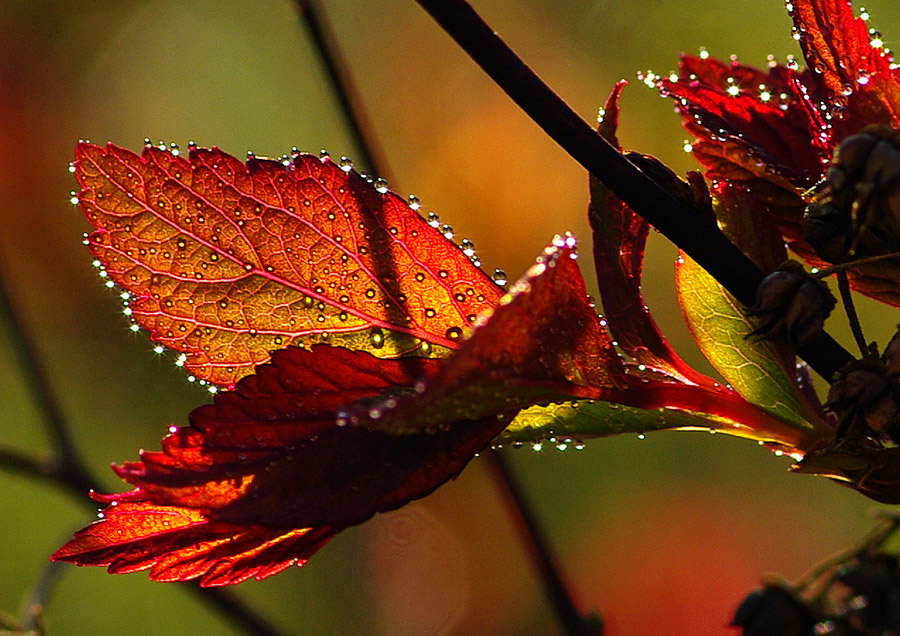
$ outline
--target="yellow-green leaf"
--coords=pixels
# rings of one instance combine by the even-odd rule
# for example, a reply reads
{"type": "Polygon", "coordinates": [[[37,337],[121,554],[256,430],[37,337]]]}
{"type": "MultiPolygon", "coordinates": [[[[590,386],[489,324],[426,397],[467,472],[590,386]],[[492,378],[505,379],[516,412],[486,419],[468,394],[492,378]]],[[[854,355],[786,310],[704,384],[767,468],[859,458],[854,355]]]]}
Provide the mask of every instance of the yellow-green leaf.
{"type": "Polygon", "coordinates": [[[693,261],[682,255],[676,270],[676,286],[683,313],[694,338],[703,353],[717,370],[746,400],[798,428],[813,429],[810,420],[816,417],[778,361],[775,346],[766,341],[748,337],[753,329],[751,320],[744,312],[742,306],[715,281],[709,274],[693,261]]]}

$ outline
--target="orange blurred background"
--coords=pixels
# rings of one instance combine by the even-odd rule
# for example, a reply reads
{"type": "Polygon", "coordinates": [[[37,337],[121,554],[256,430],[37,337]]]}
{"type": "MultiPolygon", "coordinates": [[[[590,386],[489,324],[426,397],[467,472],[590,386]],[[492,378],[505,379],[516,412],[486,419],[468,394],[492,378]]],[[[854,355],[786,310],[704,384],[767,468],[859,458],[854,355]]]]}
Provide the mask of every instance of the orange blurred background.
{"type": "MultiPolygon", "coordinates": [[[[101,285],[80,238],[89,225],[68,201],[74,181],[66,168],[79,137],[139,149],[144,138],[221,147],[232,154],[281,155],[292,147],[354,156],[356,149],[293,4],[286,0],[127,0],[65,1],[2,0],[0,27],[0,274],[41,357],[79,449],[109,491],[122,489],[108,464],[133,459],[140,447],[157,448],[163,433],[209,396],[186,381],[170,357],[153,355],[147,337],[130,332],[115,293],[101,285]]],[[[661,433],[590,441],[582,452],[506,450],[558,552],[564,573],[581,605],[604,613],[609,636],[641,634],[725,634],[734,607],[766,571],[797,577],[815,562],[850,542],[869,527],[872,502],[824,480],[788,474],[789,460],[776,457],[749,441],[697,433],[661,433]]],[[[472,239],[488,272],[501,266],[514,280],[557,232],[571,231],[588,242],[586,174],[540,132],[452,43],[411,0],[351,3],[326,0],[323,4],[395,177],[392,187],[404,196],[412,192],[455,228],[457,240],[472,239]]],[[[460,478],[426,499],[342,533],[308,564],[264,581],[243,583],[235,591],[289,634],[512,635],[560,633],[486,469],[476,458],[460,478]]],[[[485,0],[472,2],[494,28],[579,112],[591,121],[616,80],[628,78],[619,137],[624,146],[658,156],[681,173],[696,166],[682,150],[684,135],[670,104],[634,79],[637,70],[670,71],[680,52],[706,47],[719,58],[736,52],[748,64],[797,52],[782,1],[660,0],[651,6],[622,0],[519,1],[485,0]]],[[[66,569],[45,610],[49,635],[242,634],[179,586],[151,583],[144,574],[110,576],[100,568],[66,569]]],[[[0,470],[0,610],[17,615],[54,549],[93,516],[89,508],[48,486],[0,470]]],[[[24,383],[8,324],[0,317],[0,444],[39,455],[49,449],[35,397],[24,383]]],[[[645,296],[677,350],[708,372],[681,323],[671,281],[675,250],[653,235],[645,272],[645,296]]],[[[865,3],[889,46],[900,37],[900,13],[886,0],[865,3]]],[[[896,326],[894,313],[863,302],[866,336],[884,342],[896,326]]],[[[589,251],[580,260],[592,290],[589,251]]],[[[850,343],[839,317],[833,331],[850,343]]]]}

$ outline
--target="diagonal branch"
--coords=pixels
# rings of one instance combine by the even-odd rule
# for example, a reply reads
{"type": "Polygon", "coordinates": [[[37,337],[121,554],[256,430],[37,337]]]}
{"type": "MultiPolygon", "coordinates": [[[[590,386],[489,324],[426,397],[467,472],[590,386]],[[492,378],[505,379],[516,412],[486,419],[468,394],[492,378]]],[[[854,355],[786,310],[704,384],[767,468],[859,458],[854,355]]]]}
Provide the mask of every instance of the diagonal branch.
{"type": "MultiPolygon", "coordinates": [[[[569,636],[596,636],[602,632],[602,622],[594,613],[587,619],[582,618],[561,578],[548,544],[541,531],[536,518],[504,458],[496,450],[488,449],[486,453],[488,464],[510,510],[511,516],[532,559],[560,622],[569,636]]],[[[379,157],[374,133],[363,117],[348,71],[339,62],[342,58],[335,40],[324,26],[325,21],[316,0],[297,0],[298,7],[331,78],[333,87],[343,107],[344,116],[360,148],[364,149],[370,169],[383,175],[387,167],[385,161],[379,157]]],[[[380,263],[381,268],[390,271],[396,266],[392,261],[380,263]]]]}
{"type": "MultiPolygon", "coordinates": [[[[700,211],[673,196],[642,171],[603,138],[536,75],[503,41],[464,0],[418,0],[419,3],[525,113],[592,175],[601,181],[621,199],[699,264],[745,306],[755,304],[756,290],[764,275],[762,271],[746,256],[700,211]]],[[[798,351],[799,355],[827,381],[853,357],[828,334],[824,334],[798,351]]]]}

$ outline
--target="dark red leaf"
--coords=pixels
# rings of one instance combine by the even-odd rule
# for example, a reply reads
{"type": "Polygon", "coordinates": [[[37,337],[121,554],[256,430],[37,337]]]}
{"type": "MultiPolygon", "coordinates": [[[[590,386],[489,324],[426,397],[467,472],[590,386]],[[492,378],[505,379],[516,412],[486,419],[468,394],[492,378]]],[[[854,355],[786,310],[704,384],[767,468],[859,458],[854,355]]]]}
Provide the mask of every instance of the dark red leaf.
{"type": "MultiPolygon", "coordinates": [[[[695,136],[694,157],[707,168],[706,177],[715,182],[725,181],[748,192],[757,202],[756,206],[773,215],[788,245],[812,266],[824,266],[803,238],[801,220],[809,197],[805,191],[823,178],[828,161],[842,140],[870,124],[887,124],[900,129],[900,69],[893,68],[892,57],[862,17],[854,17],[851,3],[846,0],[801,0],[789,3],[795,27],[809,70],[771,63],[766,73],[734,62],[729,64],[712,58],[682,57],[677,80],[663,78],[657,83],[663,94],[675,97],[686,129],[695,136]]],[[[861,266],[849,271],[852,289],[883,302],[900,306],[900,296],[896,292],[900,269],[894,262],[861,266]]]]}
{"type": "Polygon", "coordinates": [[[377,411],[378,419],[367,423],[368,427],[393,432],[437,431],[453,421],[508,414],[534,404],[583,397],[604,399],[629,386],[624,366],[592,305],[588,302],[584,282],[575,261],[574,238],[559,238],[489,315],[485,315],[470,337],[455,354],[446,359],[435,376],[417,384],[414,395],[393,401],[389,408],[377,411]]]}
{"type": "Polygon", "coordinates": [[[98,498],[109,503],[102,519],[79,533],[53,557],[84,565],[107,565],[116,572],[151,568],[151,577],[167,580],[200,577],[203,585],[234,583],[250,576],[262,577],[304,560],[337,531],[425,495],[455,475],[507,425],[508,417],[524,406],[556,398],[598,396],[628,388],[623,367],[585,294],[584,285],[574,261],[574,239],[559,239],[453,356],[443,360],[416,358],[383,360],[366,353],[316,344],[309,350],[292,347],[272,353],[271,361],[191,415],[191,426],[177,429],[163,440],[163,451],[141,453],[141,460],[115,469],[136,490],[98,498]]]}
{"type": "MultiPolygon", "coordinates": [[[[710,385],[714,382],[695,371],[676,354],[660,331],[645,304],[640,290],[644,252],[650,225],[635,213],[598,180],[592,177],[590,181],[591,199],[589,210],[589,218],[593,232],[593,246],[595,265],[600,293],[609,328],[621,349],[641,364],[677,379],[697,384],[710,385]]],[[[599,128],[601,134],[618,147],[616,132],[618,116],[618,100],[626,81],[617,84],[604,106],[604,116],[599,128]]]]}

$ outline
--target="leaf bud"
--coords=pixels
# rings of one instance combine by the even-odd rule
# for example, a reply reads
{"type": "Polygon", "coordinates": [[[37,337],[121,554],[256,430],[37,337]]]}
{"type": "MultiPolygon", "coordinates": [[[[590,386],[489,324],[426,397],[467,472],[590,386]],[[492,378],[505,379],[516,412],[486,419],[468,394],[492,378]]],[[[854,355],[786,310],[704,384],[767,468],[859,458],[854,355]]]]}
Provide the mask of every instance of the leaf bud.
{"type": "Polygon", "coordinates": [[[829,390],[827,403],[824,405],[827,410],[836,414],[838,418],[837,437],[874,437],[879,438],[884,434],[895,440],[900,437],[900,427],[897,420],[900,415],[900,382],[895,375],[890,374],[883,360],[873,357],[866,357],[851,363],[844,368],[829,390]]]}
{"type": "Polygon", "coordinates": [[[900,325],[898,325],[898,329],[886,346],[882,356],[887,372],[892,375],[900,377],[900,325]]]}
{"type": "Polygon", "coordinates": [[[769,585],[752,592],[742,601],[735,614],[730,626],[742,628],[742,636],[777,636],[811,634],[817,620],[809,607],[793,595],[791,591],[777,585],[769,585]]]}
{"type": "Polygon", "coordinates": [[[825,284],[805,271],[800,263],[792,260],[767,276],[758,287],[755,305],[747,311],[758,319],[758,324],[751,334],[770,340],[784,340],[797,348],[813,340],[824,329],[824,322],[836,305],[836,300],[825,284]]]}
{"type": "Polygon", "coordinates": [[[885,125],[872,125],[845,139],[836,150],[816,200],[809,204],[803,219],[804,238],[824,260],[832,263],[900,251],[900,133],[885,125]]]}

